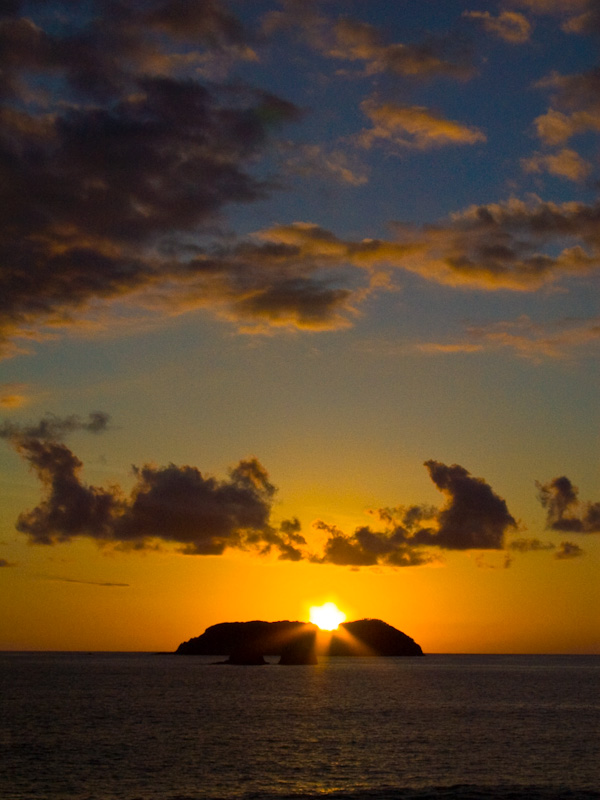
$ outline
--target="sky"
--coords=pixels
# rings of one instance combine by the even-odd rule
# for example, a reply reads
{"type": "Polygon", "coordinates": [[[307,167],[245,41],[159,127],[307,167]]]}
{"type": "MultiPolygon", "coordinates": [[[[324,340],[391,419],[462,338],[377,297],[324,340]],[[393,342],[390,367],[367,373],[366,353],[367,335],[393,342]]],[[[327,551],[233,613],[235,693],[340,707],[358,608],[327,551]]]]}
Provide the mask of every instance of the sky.
{"type": "Polygon", "coordinates": [[[598,405],[600,222],[600,4],[595,0],[229,0],[93,0],[51,3],[10,0],[1,4],[0,440],[0,649],[167,651],[219,621],[308,619],[310,606],[334,601],[349,619],[380,618],[413,637],[426,652],[600,653],[600,493],[598,405]]]}

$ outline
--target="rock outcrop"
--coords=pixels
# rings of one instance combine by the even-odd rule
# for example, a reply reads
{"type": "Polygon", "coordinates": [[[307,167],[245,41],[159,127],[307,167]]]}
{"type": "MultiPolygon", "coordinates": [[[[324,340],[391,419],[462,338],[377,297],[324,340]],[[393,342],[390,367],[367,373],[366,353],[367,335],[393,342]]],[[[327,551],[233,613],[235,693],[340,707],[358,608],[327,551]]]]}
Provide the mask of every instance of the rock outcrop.
{"type": "Polygon", "coordinates": [[[227,663],[246,664],[264,664],[264,656],[281,656],[280,664],[313,664],[317,662],[317,655],[365,657],[372,656],[402,657],[423,655],[421,647],[411,638],[397,629],[378,619],[363,619],[341,624],[339,629],[330,634],[320,631],[312,624],[295,621],[281,621],[273,622],[259,621],[222,623],[209,627],[202,635],[181,643],[175,652],[180,655],[229,655],[227,663]]]}
{"type": "Polygon", "coordinates": [[[316,631],[309,630],[309,631],[299,633],[298,636],[293,639],[282,648],[279,664],[284,665],[313,665],[318,663],[316,648],[316,631]]]}

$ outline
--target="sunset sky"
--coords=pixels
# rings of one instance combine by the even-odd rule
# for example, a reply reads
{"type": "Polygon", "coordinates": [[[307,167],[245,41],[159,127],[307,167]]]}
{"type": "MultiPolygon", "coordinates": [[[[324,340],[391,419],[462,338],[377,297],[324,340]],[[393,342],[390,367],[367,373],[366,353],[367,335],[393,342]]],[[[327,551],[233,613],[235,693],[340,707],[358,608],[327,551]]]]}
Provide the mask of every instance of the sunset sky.
{"type": "Polygon", "coordinates": [[[334,601],[350,619],[379,617],[413,637],[426,652],[600,652],[599,287],[600,249],[600,4],[595,0],[202,0],[107,0],[14,2],[1,4],[0,474],[0,649],[18,650],[169,650],[220,621],[308,619],[309,606],[334,601]]]}

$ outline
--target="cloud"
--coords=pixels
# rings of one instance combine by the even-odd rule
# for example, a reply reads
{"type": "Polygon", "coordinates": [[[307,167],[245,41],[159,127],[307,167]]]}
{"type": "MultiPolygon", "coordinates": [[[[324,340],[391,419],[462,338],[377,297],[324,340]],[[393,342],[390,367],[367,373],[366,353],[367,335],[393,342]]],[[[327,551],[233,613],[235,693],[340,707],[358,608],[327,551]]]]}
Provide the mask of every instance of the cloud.
{"type": "Polygon", "coordinates": [[[16,566],[15,562],[10,562],[6,559],[2,558],[0,558],[0,568],[7,568],[16,566]]]}
{"type": "Polygon", "coordinates": [[[106,582],[83,580],[61,577],[48,576],[44,579],[53,581],[71,583],[108,587],[129,587],[131,584],[116,582],[106,582]]]}
{"type": "MultiPolygon", "coordinates": [[[[282,560],[360,567],[371,566],[405,567],[439,563],[443,551],[529,552],[547,550],[554,546],[535,539],[518,539],[505,544],[506,533],[519,529],[504,500],[483,479],[472,476],[464,467],[456,464],[449,466],[434,460],[424,462],[431,478],[446,500],[441,508],[426,504],[379,508],[369,511],[378,524],[359,526],[351,535],[318,519],[312,527],[326,535],[320,555],[308,549],[296,516],[274,524],[271,518],[276,491],[264,466],[254,457],[241,460],[223,480],[204,474],[195,466],[170,464],[162,468],[152,464],[133,468],[134,484],[128,493],[115,484],[105,488],[88,485],[81,479],[83,464],[59,437],[78,429],[94,431],[94,425],[69,416],[65,425],[56,417],[50,425],[47,418],[40,423],[11,430],[7,440],[28,463],[42,484],[43,498],[36,507],[19,515],[15,527],[34,544],[51,546],[87,537],[102,545],[124,550],[154,549],[162,545],[173,545],[181,554],[216,557],[235,549],[263,555],[274,553],[282,560]]],[[[538,489],[555,529],[569,531],[600,530],[600,504],[587,504],[584,514],[576,518],[577,491],[564,477],[538,489]]]]}
{"type": "Polygon", "coordinates": [[[422,249],[415,258],[404,260],[402,266],[430,280],[449,285],[490,290],[533,291],[566,275],[581,275],[598,269],[600,262],[600,204],[592,205],[570,202],[559,204],[533,199],[527,202],[515,198],[503,203],[473,206],[450,217],[448,221],[426,227],[420,232],[399,223],[396,228],[398,242],[411,241],[415,247],[420,241],[422,249]]]}
{"type": "Polygon", "coordinates": [[[373,128],[363,131],[358,140],[363,147],[368,148],[380,140],[388,141],[395,145],[423,150],[452,145],[473,144],[486,141],[485,135],[476,128],[446,119],[422,107],[403,106],[392,103],[387,103],[379,105],[371,101],[366,101],[360,106],[373,124],[373,128]]]}
{"type": "Polygon", "coordinates": [[[0,384],[0,408],[11,409],[19,408],[27,404],[28,398],[26,393],[27,385],[22,383],[8,383],[4,384],[0,384]]]}
{"type": "Polygon", "coordinates": [[[315,559],[320,563],[330,563],[355,567],[381,565],[398,567],[421,565],[440,560],[427,549],[433,547],[443,551],[503,550],[505,533],[510,529],[518,527],[516,521],[508,511],[505,501],[497,495],[483,479],[474,477],[460,465],[449,466],[430,459],[425,464],[434,483],[446,497],[446,503],[440,510],[430,506],[417,506],[378,509],[372,513],[386,526],[382,532],[363,525],[350,535],[319,520],[314,526],[327,533],[323,556],[315,559]]]}
{"type": "Polygon", "coordinates": [[[590,131],[600,133],[600,70],[594,69],[586,72],[567,75],[561,75],[555,72],[537,83],[538,88],[554,90],[552,101],[553,105],[547,113],[536,118],[535,123],[538,136],[544,144],[552,146],[562,145],[574,136],[590,131]]]}
{"type": "Polygon", "coordinates": [[[37,475],[44,490],[44,499],[33,509],[20,514],[15,527],[35,544],[54,545],[83,537],[129,549],[143,549],[159,543],[173,543],[182,553],[200,555],[221,555],[226,548],[257,549],[263,554],[275,550],[283,560],[298,560],[303,557],[299,547],[305,543],[296,520],[285,520],[277,530],[269,522],[275,490],[264,468],[256,458],[241,460],[224,481],[202,474],[196,467],[169,465],[161,468],[149,464],[133,469],[135,483],[128,496],[118,485],[105,488],[87,485],[81,480],[82,463],[59,438],[67,433],[80,429],[97,432],[99,418],[103,429],[105,416],[90,415],[90,423],[84,423],[77,417],[60,418],[47,417],[37,425],[5,428],[4,435],[37,475]]]}
{"type": "Polygon", "coordinates": [[[479,348],[504,348],[513,350],[518,356],[538,363],[546,359],[563,359],[572,357],[576,352],[588,356],[591,349],[600,342],[600,318],[585,320],[564,319],[549,323],[536,323],[526,316],[522,316],[516,320],[501,321],[484,325],[472,325],[468,327],[468,334],[471,340],[481,343],[479,348]]]}
{"type": "Polygon", "coordinates": [[[600,205],[544,202],[536,198],[527,202],[515,199],[502,203],[471,207],[435,225],[418,227],[395,223],[396,239],[345,240],[313,223],[299,222],[267,228],[229,246],[219,246],[195,252],[171,281],[158,279],[129,297],[127,302],[152,314],[177,314],[202,309],[230,322],[245,333],[266,333],[275,329],[332,330],[351,326],[362,304],[376,292],[394,290],[393,274],[406,269],[432,282],[463,289],[533,291],[567,277],[582,277],[598,269],[600,262],[600,205]]]}
{"type": "Polygon", "coordinates": [[[549,542],[543,542],[536,538],[527,539],[525,538],[521,538],[510,541],[508,545],[509,549],[517,551],[521,553],[530,552],[546,551],[555,549],[555,545],[549,542]]]}
{"type": "Polygon", "coordinates": [[[569,542],[561,542],[559,547],[554,557],[557,559],[562,560],[570,559],[582,556],[586,553],[579,545],[569,542]]]}
{"type": "Polygon", "coordinates": [[[396,342],[380,340],[362,345],[363,349],[383,355],[397,356],[416,352],[432,356],[475,354],[503,350],[513,351],[516,356],[538,364],[549,359],[562,360],[592,356],[600,343],[600,318],[580,319],[565,318],[543,323],[532,320],[525,314],[514,320],[504,320],[488,323],[471,323],[465,325],[465,334],[454,339],[438,341],[396,342]]]}
{"type": "Polygon", "coordinates": [[[529,20],[523,15],[517,12],[503,11],[496,18],[487,11],[483,12],[477,11],[465,11],[462,16],[480,21],[485,31],[497,36],[507,42],[514,44],[521,44],[529,41],[531,34],[532,26],[529,20]]]}
{"type": "Polygon", "coordinates": [[[521,160],[521,164],[525,172],[532,173],[547,172],[577,182],[584,180],[592,170],[592,165],[581,157],[577,152],[569,148],[564,148],[553,154],[534,153],[531,157],[521,160]]]}
{"type": "Polygon", "coordinates": [[[381,73],[388,73],[405,77],[425,77],[444,76],[462,79],[470,77],[473,72],[471,61],[472,56],[470,48],[465,41],[454,35],[436,36],[430,35],[421,42],[411,43],[387,43],[379,30],[370,24],[346,18],[337,19],[332,29],[332,40],[323,43],[322,50],[329,57],[344,60],[365,62],[365,72],[369,75],[381,73]]]}
{"type": "Polygon", "coordinates": [[[546,527],[552,530],[577,533],[593,533],[600,532],[600,502],[593,502],[581,503],[578,498],[578,490],[566,476],[560,476],[545,484],[535,482],[539,491],[538,498],[547,513],[546,522],[546,527]]]}
{"type": "Polygon", "coordinates": [[[303,145],[295,142],[280,143],[283,172],[288,175],[314,178],[333,181],[351,186],[359,186],[368,182],[368,173],[365,165],[359,163],[353,155],[337,147],[328,148],[322,145],[312,144],[303,145]]]}
{"type": "Polygon", "coordinates": [[[492,491],[491,487],[482,479],[472,477],[468,471],[459,465],[448,466],[430,459],[425,464],[433,481],[447,498],[447,505],[441,509],[438,518],[438,529],[434,532],[424,528],[419,534],[416,541],[433,544],[448,549],[501,549],[503,545],[503,537],[507,529],[517,527],[517,523],[507,509],[506,502],[492,491]]]}
{"type": "Polygon", "coordinates": [[[415,79],[423,78],[446,77],[463,80],[473,75],[472,50],[465,38],[451,32],[444,35],[427,34],[421,41],[409,42],[388,42],[382,30],[368,23],[345,16],[333,19],[321,13],[314,4],[287,2],[283,11],[269,13],[264,20],[264,31],[269,35],[283,31],[295,32],[310,46],[328,58],[349,62],[362,62],[364,74],[370,76],[385,74],[415,79]]]}
{"type": "Polygon", "coordinates": [[[89,413],[87,421],[76,415],[70,415],[66,417],[59,417],[53,414],[48,414],[34,425],[21,425],[17,423],[5,422],[0,425],[0,438],[17,440],[32,439],[38,439],[46,441],[57,440],[74,431],[85,431],[93,433],[100,433],[105,431],[109,424],[110,416],[104,412],[98,411],[89,413]]]}
{"type": "Polygon", "coordinates": [[[600,6],[594,0],[590,0],[589,9],[580,15],[568,18],[561,27],[566,33],[583,34],[596,34],[600,33],[600,6]]]}
{"type": "Polygon", "coordinates": [[[212,227],[227,204],[251,202],[267,196],[274,182],[255,175],[255,166],[277,126],[299,117],[294,105],[246,84],[201,82],[193,56],[196,51],[182,51],[192,45],[202,58],[244,42],[243,26],[217,2],[189,4],[173,0],[146,5],[93,0],[84,10],[62,16],[45,30],[39,17],[30,18],[7,14],[0,17],[0,43],[5,59],[0,85],[2,96],[0,151],[5,169],[0,190],[0,203],[5,210],[0,228],[0,337],[5,340],[17,334],[26,338],[40,336],[40,323],[69,325],[95,301],[108,302],[161,282],[184,280],[186,269],[186,237],[212,227]]]}
{"type": "Polygon", "coordinates": [[[325,530],[329,534],[323,548],[323,555],[311,559],[316,563],[327,563],[343,566],[359,567],[381,565],[396,567],[425,565],[437,561],[435,557],[423,550],[406,543],[404,531],[400,529],[380,532],[372,531],[368,526],[358,527],[354,533],[348,536],[334,526],[330,526],[318,519],[313,525],[317,530],[325,530]]]}

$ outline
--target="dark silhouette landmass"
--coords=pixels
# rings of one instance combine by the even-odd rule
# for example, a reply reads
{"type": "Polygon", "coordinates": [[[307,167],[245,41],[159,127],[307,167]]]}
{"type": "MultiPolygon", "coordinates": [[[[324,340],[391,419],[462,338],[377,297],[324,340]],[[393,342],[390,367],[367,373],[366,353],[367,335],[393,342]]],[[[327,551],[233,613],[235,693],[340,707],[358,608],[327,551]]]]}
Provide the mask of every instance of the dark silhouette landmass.
{"type": "Polygon", "coordinates": [[[211,626],[201,635],[180,644],[176,651],[177,655],[225,655],[230,656],[225,663],[254,665],[265,663],[264,656],[280,656],[280,664],[288,665],[305,664],[317,664],[317,655],[348,656],[382,656],[391,657],[424,656],[421,647],[411,638],[392,626],[378,619],[363,619],[341,624],[339,629],[330,633],[320,632],[315,625],[296,621],[281,621],[273,622],[259,621],[222,623],[211,626]]]}
{"type": "Polygon", "coordinates": [[[282,647],[279,664],[284,665],[313,665],[318,663],[316,644],[316,631],[310,630],[301,632],[289,642],[282,647]]]}

